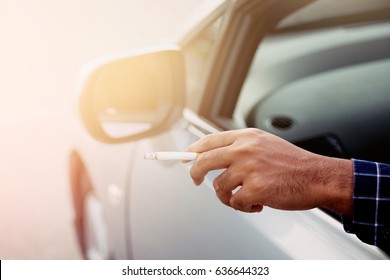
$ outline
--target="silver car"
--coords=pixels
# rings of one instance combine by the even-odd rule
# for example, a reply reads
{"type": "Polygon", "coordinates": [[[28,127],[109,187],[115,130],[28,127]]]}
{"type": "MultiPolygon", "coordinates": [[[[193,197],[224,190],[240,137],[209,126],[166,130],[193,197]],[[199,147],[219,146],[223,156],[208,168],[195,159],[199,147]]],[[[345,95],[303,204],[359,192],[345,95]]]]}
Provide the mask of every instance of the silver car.
{"type": "Polygon", "coordinates": [[[194,185],[189,174],[191,164],[178,161],[151,161],[143,159],[145,153],[159,151],[181,151],[204,135],[225,130],[254,127],[273,133],[305,149],[324,155],[347,158],[351,157],[390,162],[390,75],[390,4],[388,0],[290,0],[207,0],[181,29],[174,40],[154,47],[112,55],[93,61],[82,70],[77,100],[80,118],[69,160],[69,173],[75,212],[75,227],[83,257],[90,259],[388,259],[388,253],[364,243],[344,231],[339,215],[323,209],[304,211],[283,211],[267,208],[256,214],[237,212],[222,204],[215,195],[212,182],[221,171],[210,172],[200,187],[194,185]]]}

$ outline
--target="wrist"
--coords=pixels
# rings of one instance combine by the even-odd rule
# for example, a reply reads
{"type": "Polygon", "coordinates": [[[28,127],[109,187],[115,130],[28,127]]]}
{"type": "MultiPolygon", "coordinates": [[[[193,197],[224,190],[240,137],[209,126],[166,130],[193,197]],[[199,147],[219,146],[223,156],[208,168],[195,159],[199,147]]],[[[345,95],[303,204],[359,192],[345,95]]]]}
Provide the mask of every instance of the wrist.
{"type": "Polygon", "coordinates": [[[351,160],[326,157],[322,157],[322,167],[319,172],[320,176],[325,179],[319,184],[321,201],[320,206],[321,207],[327,208],[340,213],[344,215],[351,216],[353,212],[353,164],[351,160]]]}

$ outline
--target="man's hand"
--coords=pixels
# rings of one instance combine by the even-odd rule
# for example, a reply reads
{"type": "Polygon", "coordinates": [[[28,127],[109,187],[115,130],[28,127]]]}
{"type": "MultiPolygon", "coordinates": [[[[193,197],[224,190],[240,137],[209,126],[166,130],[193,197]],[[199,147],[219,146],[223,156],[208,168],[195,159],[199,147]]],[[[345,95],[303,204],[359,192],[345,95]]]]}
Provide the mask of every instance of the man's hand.
{"type": "Polygon", "coordinates": [[[329,208],[344,214],[352,214],[352,181],[353,175],[352,162],[348,160],[325,157],[306,151],[276,136],[257,129],[244,129],[218,133],[205,136],[197,142],[188,147],[186,151],[202,153],[194,163],[190,173],[196,185],[200,185],[209,171],[219,169],[226,169],[213,182],[216,194],[223,203],[236,209],[246,212],[260,212],[264,206],[286,210],[304,210],[319,207],[329,208]]]}

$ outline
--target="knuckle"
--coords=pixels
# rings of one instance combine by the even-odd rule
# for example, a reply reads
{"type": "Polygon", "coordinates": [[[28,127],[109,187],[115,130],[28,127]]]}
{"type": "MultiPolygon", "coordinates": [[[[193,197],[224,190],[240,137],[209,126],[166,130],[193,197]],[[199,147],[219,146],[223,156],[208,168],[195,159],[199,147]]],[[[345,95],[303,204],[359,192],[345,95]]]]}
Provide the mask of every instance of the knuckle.
{"type": "Polygon", "coordinates": [[[220,180],[217,178],[219,177],[215,178],[213,182],[213,186],[216,192],[218,192],[220,189],[220,180]]]}
{"type": "Polygon", "coordinates": [[[224,171],[224,172],[216,177],[213,182],[213,187],[214,185],[215,190],[223,190],[226,185],[228,178],[227,180],[228,174],[227,176],[227,171],[224,171]]]}
{"type": "Polygon", "coordinates": [[[239,210],[241,208],[242,204],[242,203],[241,199],[236,197],[237,196],[233,196],[230,200],[230,203],[231,207],[237,210],[239,210]]]}
{"type": "Polygon", "coordinates": [[[244,133],[247,137],[251,138],[252,137],[257,137],[261,135],[264,135],[265,133],[265,132],[259,129],[255,128],[248,128],[246,129],[245,129],[244,133]]]}
{"type": "Polygon", "coordinates": [[[229,192],[225,192],[220,190],[216,190],[216,194],[219,200],[224,204],[228,206],[230,206],[230,201],[231,193],[229,192]]]}

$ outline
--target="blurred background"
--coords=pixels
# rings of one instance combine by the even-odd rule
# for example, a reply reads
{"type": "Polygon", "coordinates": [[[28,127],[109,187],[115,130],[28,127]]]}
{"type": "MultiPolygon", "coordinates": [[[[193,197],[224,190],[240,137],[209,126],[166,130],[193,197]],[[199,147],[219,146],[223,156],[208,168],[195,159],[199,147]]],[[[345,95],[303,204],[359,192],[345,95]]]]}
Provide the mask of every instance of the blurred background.
{"type": "Polygon", "coordinates": [[[194,0],[142,0],[71,0],[63,1],[41,0],[0,0],[0,215],[0,259],[77,259],[81,257],[76,244],[76,236],[73,230],[73,212],[68,184],[66,159],[71,145],[69,114],[74,114],[71,107],[74,96],[74,82],[79,68],[90,59],[114,52],[155,44],[175,33],[201,2],[194,0]]]}

